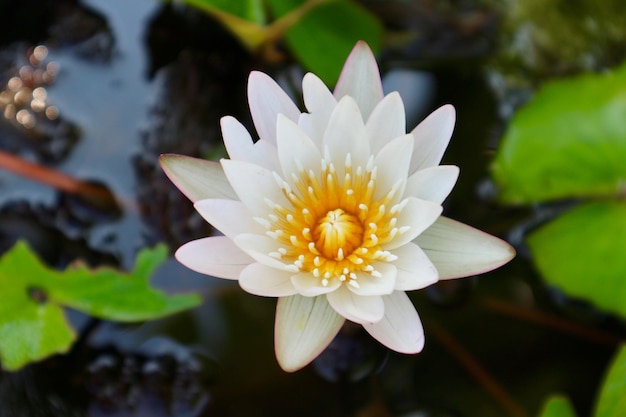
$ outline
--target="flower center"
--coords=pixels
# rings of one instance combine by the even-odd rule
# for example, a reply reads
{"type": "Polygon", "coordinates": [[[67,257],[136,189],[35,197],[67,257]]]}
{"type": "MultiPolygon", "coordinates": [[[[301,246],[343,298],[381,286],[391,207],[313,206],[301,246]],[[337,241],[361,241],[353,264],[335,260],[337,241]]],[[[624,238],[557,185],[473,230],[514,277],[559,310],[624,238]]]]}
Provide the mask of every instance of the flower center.
{"type": "Polygon", "coordinates": [[[291,175],[292,182],[288,183],[275,173],[275,177],[290,205],[286,208],[267,199],[266,204],[272,209],[267,218],[255,219],[267,228],[267,235],[279,242],[278,250],[269,254],[287,264],[295,272],[307,272],[320,279],[321,285],[326,286],[334,279],[358,287],[358,276],[363,273],[378,277],[382,276],[375,268],[377,262],[393,262],[397,257],[382,248],[397,236],[409,231],[409,226],[398,225],[398,217],[408,200],[399,201],[398,188],[400,181],[384,194],[376,192],[376,169],[372,156],[365,167],[352,167],[351,154],[347,154],[341,175],[327,157],[322,159],[320,171],[304,170],[291,175]]]}
{"type": "Polygon", "coordinates": [[[345,212],[341,207],[327,212],[325,216],[319,219],[312,235],[315,247],[323,256],[329,259],[336,258],[343,258],[344,254],[349,255],[358,247],[362,244],[363,232],[363,227],[357,217],[345,212]]]}

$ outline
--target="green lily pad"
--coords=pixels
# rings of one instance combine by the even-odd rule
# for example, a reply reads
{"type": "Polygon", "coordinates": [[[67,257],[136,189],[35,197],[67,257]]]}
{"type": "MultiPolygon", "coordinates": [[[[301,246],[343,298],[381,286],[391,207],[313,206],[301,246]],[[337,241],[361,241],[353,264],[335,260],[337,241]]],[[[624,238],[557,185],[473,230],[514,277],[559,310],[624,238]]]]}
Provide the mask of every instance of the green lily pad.
{"type": "Polygon", "coordinates": [[[600,308],[626,318],[626,264],[624,260],[626,253],[626,201],[615,201],[586,203],[572,209],[529,235],[527,242],[534,255],[534,261],[547,282],[557,286],[570,296],[590,301],[600,308]]]}
{"type": "Polygon", "coordinates": [[[196,306],[200,303],[200,298],[193,294],[170,296],[151,287],[147,282],[157,266],[165,260],[167,253],[165,246],[143,251],[138,255],[134,270],[129,273],[123,273],[110,268],[100,268],[92,270],[84,266],[75,265],[62,272],[51,269],[42,264],[25,243],[19,242],[0,259],[0,361],[4,369],[15,370],[30,362],[39,360],[54,354],[68,351],[76,337],[75,331],[65,317],[63,307],[70,307],[101,319],[129,322],[153,319],[196,306]]]}
{"type": "Polygon", "coordinates": [[[539,417],[576,417],[576,414],[570,402],[567,398],[557,395],[549,398],[544,405],[539,417]]]}
{"type": "Polygon", "coordinates": [[[623,345],[614,358],[602,385],[596,406],[594,417],[621,417],[626,415],[626,347],[623,345]]]}
{"type": "MultiPolygon", "coordinates": [[[[383,30],[382,25],[376,17],[354,2],[345,0],[333,0],[329,1],[318,1],[319,5],[314,6],[286,31],[285,40],[291,51],[304,67],[318,75],[328,85],[335,85],[345,60],[357,41],[362,40],[366,41],[374,52],[378,51],[381,43],[383,30]]],[[[275,16],[281,17],[305,3],[305,0],[269,0],[269,4],[275,16]]]]}
{"type": "Polygon", "coordinates": [[[527,105],[515,115],[509,126],[494,162],[493,170],[494,178],[501,188],[501,199],[507,202],[526,203],[572,197],[606,197],[624,195],[626,188],[626,126],[624,119],[626,113],[626,64],[618,69],[605,74],[590,74],[546,84],[527,105]]]}

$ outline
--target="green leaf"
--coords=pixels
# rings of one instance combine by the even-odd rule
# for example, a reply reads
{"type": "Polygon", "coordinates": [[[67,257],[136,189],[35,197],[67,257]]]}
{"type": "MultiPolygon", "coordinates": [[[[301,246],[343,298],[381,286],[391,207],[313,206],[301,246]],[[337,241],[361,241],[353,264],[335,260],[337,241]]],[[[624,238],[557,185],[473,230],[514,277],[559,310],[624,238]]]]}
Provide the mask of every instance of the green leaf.
{"type": "Polygon", "coordinates": [[[187,4],[201,10],[217,19],[221,24],[237,37],[242,44],[251,51],[257,50],[267,39],[267,31],[264,25],[266,19],[262,0],[182,0],[187,4]]]}
{"type": "Polygon", "coordinates": [[[534,260],[539,270],[548,282],[559,287],[568,295],[587,300],[606,311],[626,317],[626,265],[624,261],[626,254],[626,201],[605,201],[583,204],[571,210],[532,233],[528,238],[528,244],[534,256],[534,260]]]}
{"type": "MultiPolygon", "coordinates": [[[[307,69],[313,72],[318,76],[328,85],[335,85],[346,57],[359,39],[366,41],[375,53],[380,47],[383,29],[377,18],[355,3],[347,0],[324,1],[310,2],[318,4],[306,13],[285,32],[285,41],[294,55],[307,69]]],[[[270,0],[269,4],[275,16],[281,17],[305,3],[305,0],[270,0]]]]}
{"type": "Polygon", "coordinates": [[[215,11],[220,11],[256,24],[262,25],[266,23],[266,18],[263,5],[263,0],[239,0],[235,1],[231,0],[184,0],[182,1],[196,8],[210,12],[215,11]]]}
{"type": "Polygon", "coordinates": [[[570,402],[567,398],[560,396],[552,396],[546,401],[540,414],[538,415],[541,417],[576,417],[576,414],[570,402]]]}
{"type": "Polygon", "coordinates": [[[501,197],[504,201],[518,203],[542,201],[568,197],[595,196],[617,196],[626,192],[626,124],[623,119],[626,114],[626,64],[615,71],[603,74],[590,74],[546,84],[527,105],[514,116],[506,133],[495,160],[493,170],[494,178],[501,188],[501,197]]]}
{"type": "Polygon", "coordinates": [[[122,321],[138,321],[162,317],[197,305],[201,300],[194,294],[169,296],[162,292],[150,287],[148,281],[157,266],[163,262],[167,254],[164,246],[142,251],[138,256],[134,270],[128,274],[107,267],[91,270],[84,266],[74,266],[62,272],[45,267],[24,242],[19,242],[0,259],[0,361],[5,369],[15,370],[30,362],[58,353],[66,352],[75,340],[75,333],[64,317],[63,307],[69,307],[103,319],[122,321]]]}
{"type": "Polygon", "coordinates": [[[618,352],[609,368],[608,372],[603,382],[597,402],[594,417],[621,417],[626,415],[626,346],[622,346],[618,352]]]}

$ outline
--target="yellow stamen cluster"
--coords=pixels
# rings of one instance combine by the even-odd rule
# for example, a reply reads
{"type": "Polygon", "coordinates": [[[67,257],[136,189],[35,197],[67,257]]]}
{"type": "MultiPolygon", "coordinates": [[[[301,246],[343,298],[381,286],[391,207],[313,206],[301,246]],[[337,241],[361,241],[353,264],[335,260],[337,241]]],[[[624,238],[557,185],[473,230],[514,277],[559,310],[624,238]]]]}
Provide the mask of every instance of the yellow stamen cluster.
{"type": "Polygon", "coordinates": [[[397,226],[397,216],[406,204],[406,200],[400,201],[398,190],[401,180],[382,198],[375,199],[377,169],[372,156],[366,166],[352,167],[351,154],[347,154],[343,169],[343,175],[339,174],[327,157],[322,159],[319,172],[301,169],[292,175],[292,186],[275,174],[276,179],[291,207],[284,207],[270,200],[265,200],[272,210],[267,219],[257,219],[268,228],[267,234],[282,244],[277,251],[269,255],[288,263],[295,272],[309,272],[320,279],[320,285],[327,286],[334,278],[358,288],[358,273],[367,273],[376,277],[382,276],[373,265],[377,262],[390,262],[396,260],[396,256],[381,248],[399,234],[404,233],[410,228],[397,226]]]}

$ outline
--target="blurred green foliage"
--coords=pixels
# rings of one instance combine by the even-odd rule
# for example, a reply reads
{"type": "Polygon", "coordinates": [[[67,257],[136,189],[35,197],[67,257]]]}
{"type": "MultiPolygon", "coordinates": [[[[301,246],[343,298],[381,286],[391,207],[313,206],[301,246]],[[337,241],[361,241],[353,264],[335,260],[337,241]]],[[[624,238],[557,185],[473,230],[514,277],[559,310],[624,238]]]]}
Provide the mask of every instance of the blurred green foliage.
{"type": "Polygon", "coordinates": [[[626,265],[623,261],[626,250],[626,76],[626,64],[613,71],[602,74],[589,74],[547,83],[526,106],[516,113],[510,123],[494,162],[493,175],[500,187],[502,200],[511,203],[538,203],[566,198],[583,199],[587,202],[566,212],[560,217],[532,232],[527,239],[535,264],[548,283],[555,285],[571,296],[588,300],[598,307],[626,318],[626,265]]]}
{"type": "Polygon", "coordinates": [[[365,40],[375,53],[380,47],[383,29],[378,19],[355,2],[350,0],[248,0],[239,2],[223,0],[182,0],[187,4],[204,11],[214,17],[233,33],[247,49],[270,61],[281,58],[277,50],[277,44],[283,42],[298,61],[307,69],[315,73],[328,85],[333,85],[337,80],[345,58],[358,40],[365,40]],[[270,11],[271,19],[266,15],[265,10],[270,11]]]}
{"type": "Polygon", "coordinates": [[[170,296],[149,286],[149,278],[157,267],[165,260],[167,253],[165,245],[139,252],[133,272],[125,273],[109,268],[90,269],[83,265],[75,265],[62,272],[51,269],[42,264],[25,243],[19,241],[13,248],[4,254],[0,261],[0,363],[5,370],[16,370],[29,363],[69,350],[76,338],[76,333],[66,318],[62,308],[69,307],[98,318],[126,322],[142,321],[172,314],[198,305],[201,299],[194,294],[170,296]]]}
{"type": "MultiPolygon", "coordinates": [[[[599,392],[595,409],[591,417],[623,417],[626,413],[626,346],[622,346],[615,356],[610,365],[599,392]]],[[[567,398],[560,396],[552,396],[547,401],[538,417],[575,417],[577,416],[570,402],[567,398]]]]}

